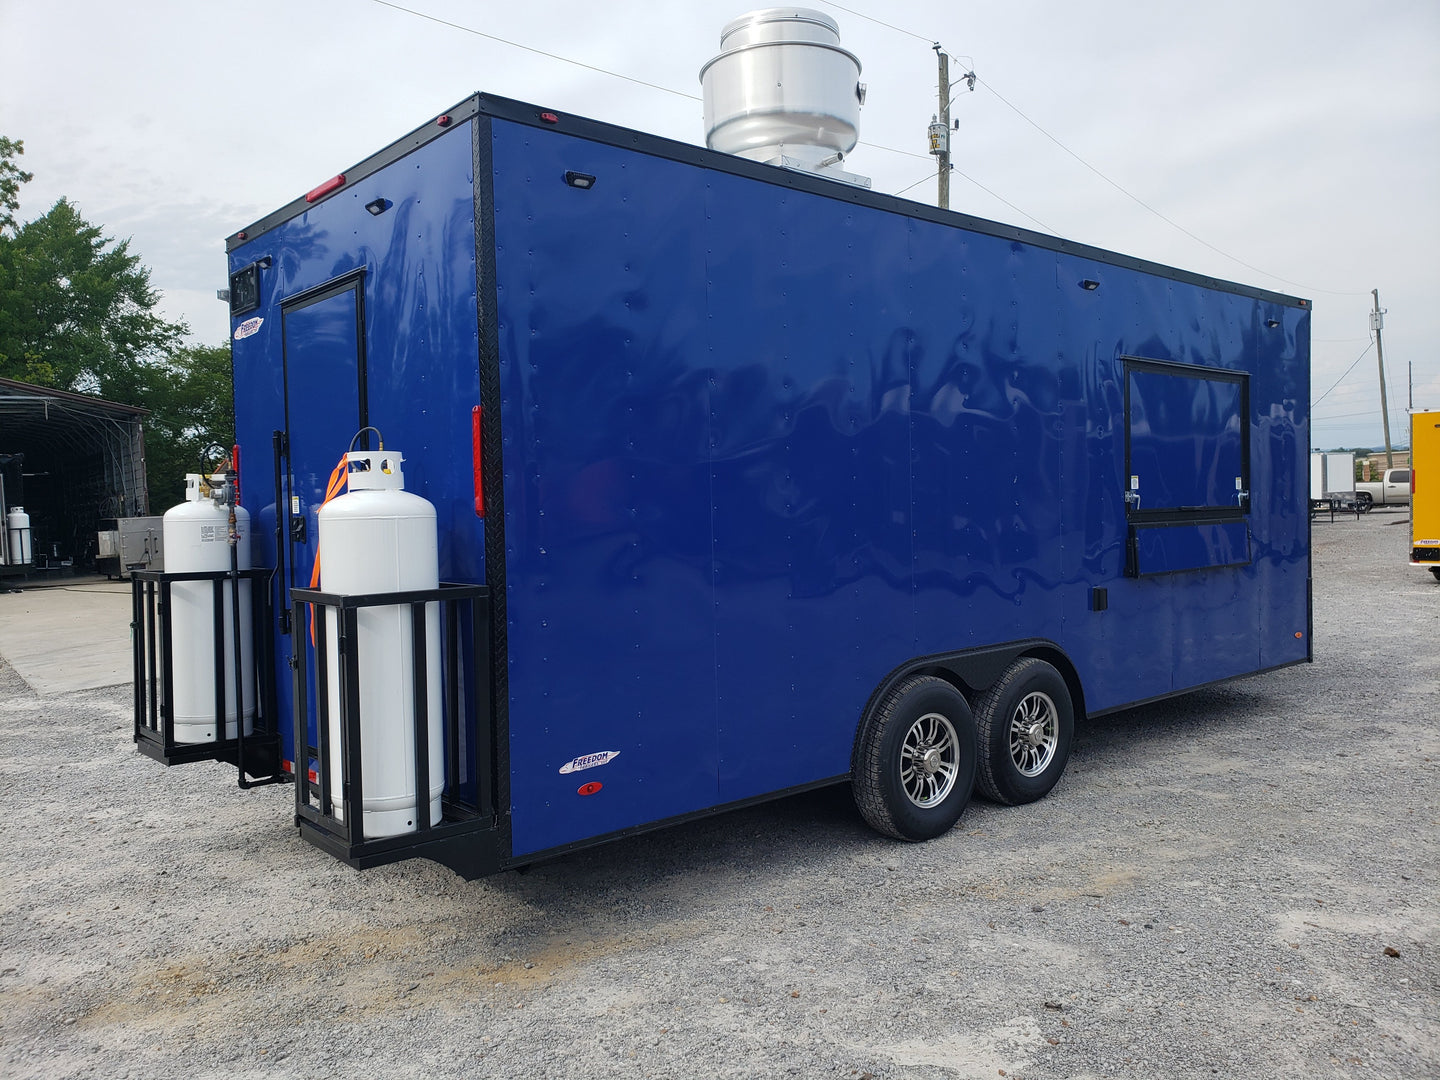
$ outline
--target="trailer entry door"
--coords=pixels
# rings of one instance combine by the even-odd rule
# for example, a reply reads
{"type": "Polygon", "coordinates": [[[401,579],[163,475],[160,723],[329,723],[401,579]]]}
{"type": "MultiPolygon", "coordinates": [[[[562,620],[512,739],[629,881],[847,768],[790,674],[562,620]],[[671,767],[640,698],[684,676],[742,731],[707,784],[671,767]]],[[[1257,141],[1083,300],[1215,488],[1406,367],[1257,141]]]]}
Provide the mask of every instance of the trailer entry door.
{"type": "Polygon", "coordinates": [[[352,276],[282,303],[286,423],[289,452],[287,494],[288,577],[290,585],[308,587],[317,544],[315,515],[323,501],[328,477],[356,432],[367,424],[361,278],[352,276]]]}
{"type": "Polygon", "coordinates": [[[1248,374],[1188,365],[1131,359],[1126,361],[1125,411],[1126,417],[1125,463],[1127,516],[1130,527],[1129,572],[1134,576],[1193,571],[1247,564],[1250,560],[1249,505],[1248,374]]]}
{"type": "MultiPolygon", "coordinates": [[[[363,270],[287,299],[281,305],[286,434],[288,450],[283,512],[287,567],[277,610],[289,610],[289,587],[309,587],[318,543],[317,516],[330,474],[357,431],[368,424],[364,335],[363,270]]],[[[297,636],[305,633],[305,627],[293,627],[291,635],[279,637],[282,666],[291,660],[297,636]]],[[[312,700],[316,681],[312,669],[306,681],[312,700]]],[[[369,441],[363,435],[356,448],[369,448],[369,441]]],[[[314,702],[309,703],[313,728],[314,702]]]]}

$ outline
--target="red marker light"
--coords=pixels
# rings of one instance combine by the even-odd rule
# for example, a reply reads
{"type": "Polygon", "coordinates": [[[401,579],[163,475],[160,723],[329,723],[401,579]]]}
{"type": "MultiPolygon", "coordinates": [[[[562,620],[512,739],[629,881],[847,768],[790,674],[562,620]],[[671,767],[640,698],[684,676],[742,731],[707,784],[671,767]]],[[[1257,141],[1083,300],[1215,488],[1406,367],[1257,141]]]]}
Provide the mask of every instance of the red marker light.
{"type": "Polygon", "coordinates": [[[599,792],[603,787],[602,783],[596,781],[592,781],[580,786],[577,790],[577,794],[581,796],[588,796],[599,792]]]}
{"type": "Polygon", "coordinates": [[[472,463],[474,509],[476,517],[484,519],[485,515],[485,507],[483,473],[483,410],[481,405],[472,406],[472,463]]]}
{"type": "Polygon", "coordinates": [[[448,114],[437,117],[437,126],[444,127],[448,126],[452,122],[452,118],[448,114]]]}
{"type": "Polygon", "coordinates": [[[234,494],[235,504],[239,505],[241,500],[240,485],[240,446],[236,444],[231,447],[231,475],[234,494]]]}
{"type": "Polygon", "coordinates": [[[326,181],[306,194],[305,199],[308,203],[313,203],[333,191],[343,186],[347,181],[343,173],[326,181]]]}
{"type": "Polygon", "coordinates": [[[556,124],[559,122],[559,118],[557,114],[550,112],[543,112],[539,114],[539,119],[543,122],[550,124],[556,124]]]}
{"type": "Polygon", "coordinates": [[[246,231],[242,230],[236,234],[238,239],[243,240],[247,238],[248,234],[246,231]]]}

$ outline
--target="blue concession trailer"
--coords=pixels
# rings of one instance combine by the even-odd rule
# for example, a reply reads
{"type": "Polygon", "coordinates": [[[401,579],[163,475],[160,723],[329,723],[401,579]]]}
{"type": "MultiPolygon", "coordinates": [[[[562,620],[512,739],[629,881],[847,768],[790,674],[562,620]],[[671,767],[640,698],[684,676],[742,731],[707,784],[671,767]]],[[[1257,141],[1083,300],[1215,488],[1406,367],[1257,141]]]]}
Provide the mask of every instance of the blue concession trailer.
{"type": "MultiPolygon", "coordinates": [[[[954,824],[973,790],[1006,804],[1042,797],[1064,771],[1074,720],[1311,659],[1308,491],[1309,303],[482,93],[228,239],[240,500],[253,519],[262,679],[268,679],[276,768],[297,778],[297,822],[308,839],[361,867],[420,854],[477,876],[691,817],[847,781],[863,814],[880,831],[915,841],[954,824]],[[299,599],[345,606],[309,586],[327,475],[358,432],[373,425],[404,456],[405,486],[435,505],[446,618],[444,657],[445,820],[405,836],[374,840],[334,816],[322,791],[359,782],[355,726],[334,765],[313,687],[324,682],[299,599]]],[[[419,709],[375,722],[423,726],[419,709]]]]}

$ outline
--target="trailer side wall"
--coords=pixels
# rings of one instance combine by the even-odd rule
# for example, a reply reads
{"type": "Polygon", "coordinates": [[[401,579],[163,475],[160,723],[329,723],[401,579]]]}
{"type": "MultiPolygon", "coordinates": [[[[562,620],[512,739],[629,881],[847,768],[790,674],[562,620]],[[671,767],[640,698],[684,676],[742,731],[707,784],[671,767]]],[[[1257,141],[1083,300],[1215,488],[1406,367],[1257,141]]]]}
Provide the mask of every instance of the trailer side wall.
{"type": "MultiPolygon", "coordinates": [[[[496,269],[503,431],[513,848],[518,855],[696,810],[845,775],[865,700],[890,671],[916,657],[1024,638],[1050,638],[1072,658],[1092,713],[1309,656],[1307,480],[1308,312],[498,119],[492,124],[496,269]],[[1249,405],[1231,432],[1248,459],[1242,492],[1220,428],[1155,438],[1157,469],[1189,468],[1187,487],[1233,498],[1244,565],[1231,567],[1236,531],[1184,521],[1153,523],[1203,548],[1202,569],[1128,577],[1127,446],[1152,434],[1127,420],[1127,393],[1155,393],[1130,360],[1227,372],[1249,405]],[[619,754],[583,776],[558,770],[576,757],[619,754]],[[565,185],[567,170],[597,177],[589,190],[565,185]],[[1092,588],[1107,589],[1108,610],[1093,612],[1092,588]],[[580,797],[576,784],[594,777],[605,789],[580,797]]],[[[1189,398],[1162,379],[1159,408],[1188,408],[1189,398]]],[[[1196,393],[1214,396],[1205,379],[1181,371],[1196,393]]]]}

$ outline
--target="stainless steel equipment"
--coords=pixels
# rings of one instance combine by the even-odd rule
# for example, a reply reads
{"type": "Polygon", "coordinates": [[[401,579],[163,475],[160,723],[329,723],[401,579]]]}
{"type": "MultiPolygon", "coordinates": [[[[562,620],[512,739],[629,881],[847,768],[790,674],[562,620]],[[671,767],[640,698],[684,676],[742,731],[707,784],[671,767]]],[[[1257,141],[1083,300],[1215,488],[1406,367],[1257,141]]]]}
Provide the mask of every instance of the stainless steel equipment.
{"type": "Polygon", "coordinates": [[[159,570],[164,570],[162,516],[147,516],[103,520],[97,536],[96,570],[109,576],[125,578],[131,570],[159,570]]]}
{"type": "Polygon", "coordinates": [[[701,68],[706,141],[710,148],[762,162],[810,172],[868,188],[871,180],[844,171],[838,167],[858,140],[859,111],[865,96],[860,60],[841,46],[837,23],[827,15],[810,9],[788,7],[755,10],[727,24],[721,34],[721,52],[701,68]]]}

